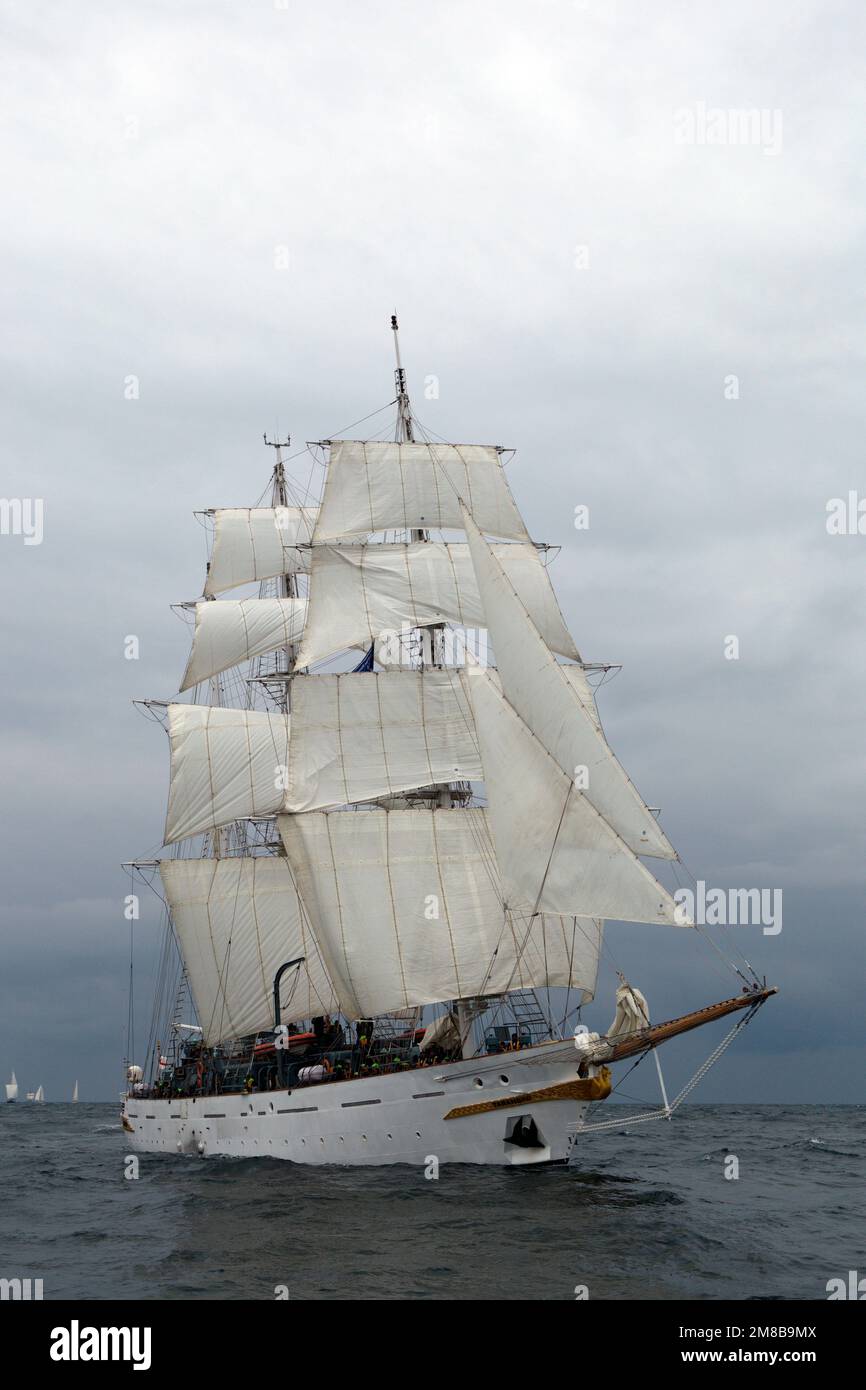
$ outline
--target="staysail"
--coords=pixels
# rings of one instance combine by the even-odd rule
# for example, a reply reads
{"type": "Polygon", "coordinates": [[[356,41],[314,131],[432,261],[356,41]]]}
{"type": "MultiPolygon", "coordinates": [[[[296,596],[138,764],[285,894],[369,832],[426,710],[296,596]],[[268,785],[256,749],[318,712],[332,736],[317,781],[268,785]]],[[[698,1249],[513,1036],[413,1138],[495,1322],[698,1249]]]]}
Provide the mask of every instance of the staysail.
{"type": "Polygon", "coordinates": [[[569,680],[565,668],[554,659],[500,561],[464,507],[463,520],[496,661],[503,695],[554,761],[635,853],[673,859],[676,855],[657,822],[617,760],[597,724],[592,693],[569,680]]]}
{"type": "Polygon", "coordinates": [[[523,911],[565,913],[574,912],[618,920],[685,925],[670,894],[652,875],[543,746],[483,669],[477,668],[465,676],[472,698],[484,772],[491,824],[506,900],[523,911]]]}

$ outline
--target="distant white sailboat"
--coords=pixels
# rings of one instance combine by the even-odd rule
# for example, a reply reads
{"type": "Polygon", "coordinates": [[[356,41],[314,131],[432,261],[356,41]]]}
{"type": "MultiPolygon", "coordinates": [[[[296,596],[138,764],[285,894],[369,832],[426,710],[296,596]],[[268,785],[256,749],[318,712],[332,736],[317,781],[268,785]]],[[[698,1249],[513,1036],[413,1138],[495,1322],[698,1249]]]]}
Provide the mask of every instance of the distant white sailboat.
{"type": "Polygon", "coordinates": [[[44,1091],[42,1085],[40,1085],[35,1093],[27,1092],[27,1098],[37,1103],[44,1103],[44,1091]]]}
{"type": "Polygon", "coordinates": [[[5,1084],[6,1099],[8,1103],[16,1102],[18,1098],[18,1084],[13,1070],[10,1082],[5,1084]]]}
{"type": "Polygon", "coordinates": [[[78,1080],[76,1080],[74,1086],[72,1098],[72,1103],[77,1103],[79,1099],[79,1089],[78,1080]]]}

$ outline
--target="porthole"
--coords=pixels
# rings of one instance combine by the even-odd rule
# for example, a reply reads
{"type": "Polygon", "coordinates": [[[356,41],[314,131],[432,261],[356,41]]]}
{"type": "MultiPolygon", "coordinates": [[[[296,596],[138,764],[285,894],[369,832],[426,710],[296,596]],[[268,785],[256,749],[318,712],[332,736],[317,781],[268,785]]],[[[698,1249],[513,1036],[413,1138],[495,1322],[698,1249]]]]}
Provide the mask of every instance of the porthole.
{"type": "Polygon", "coordinates": [[[509,1084],[509,1078],[506,1074],[502,1074],[499,1079],[501,1084],[505,1086],[509,1084]]]}
{"type": "Polygon", "coordinates": [[[482,1088],[484,1083],[483,1079],[475,1077],[474,1084],[476,1088],[482,1088]]]}
{"type": "Polygon", "coordinates": [[[367,1142],[367,1137],[364,1133],[363,1135],[362,1133],[361,1138],[363,1142],[367,1142]]]}
{"type": "Polygon", "coordinates": [[[420,1131],[416,1131],[416,1137],[421,1138],[421,1133],[420,1131]]]}
{"type": "Polygon", "coordinates": [[[392,1140],[392,1134],[388,1132],[387,1136],[386,1136],[389,1141],[392,1140]]]}

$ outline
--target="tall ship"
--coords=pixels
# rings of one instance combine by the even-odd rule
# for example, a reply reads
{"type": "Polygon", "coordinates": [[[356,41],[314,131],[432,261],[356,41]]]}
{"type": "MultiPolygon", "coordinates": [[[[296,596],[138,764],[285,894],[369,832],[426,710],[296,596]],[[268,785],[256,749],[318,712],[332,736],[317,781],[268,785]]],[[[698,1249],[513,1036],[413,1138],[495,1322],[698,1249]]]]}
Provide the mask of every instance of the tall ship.
{"type": "Polygon", "coordinates": [[[348,437],[353,425],[284,459],[289,440],[264,441],[274,452],[270,482],[255,507],[215,508],[199,515],[211,538],[201,597],[177,606],[191,626],[191,650],[176,699],[140,702],[168,733],[170,782],[163,852],[130,862],[131,883],[148,883],[164,901],[164,932],[154,1013],[139,1062],[130,1028],[122,1118],[133,1149],[173,1154],[277,1157],[308,1164],[534,1164],[567,1160],[578,1137],[612,1123],[602,1104],[616,1086],[615,1064],[654,1053],[660,1085],[660,1105],[640,1118],[668,1116],[773,992],[746,962],[731,965],[737,980],[731,997],[666,1022],[652,1022],[646,999],[622,974],[615,983],[616,1017],[606,1033],[589,1032],[580,1011],[594,997],[606,920],[681,932],[695,926],[645,861],[677,861],[676,851],[615,756],[602,729],[594,692],[610,668],[583,661],[557,603],[548,568],[556,547],[531,540],[505,475],[511,452],[500,445],[446,444],[424,428],[411,408],[394,317],[395,397],[371,417],[367,438],[348,437]],[[657,1052],[662,1041],[729,1015],[733,1024],[680,1095],[669,1100],[657,1052]],[[299,458],[310,482],[303,487],[285,465],[299,458]]]}

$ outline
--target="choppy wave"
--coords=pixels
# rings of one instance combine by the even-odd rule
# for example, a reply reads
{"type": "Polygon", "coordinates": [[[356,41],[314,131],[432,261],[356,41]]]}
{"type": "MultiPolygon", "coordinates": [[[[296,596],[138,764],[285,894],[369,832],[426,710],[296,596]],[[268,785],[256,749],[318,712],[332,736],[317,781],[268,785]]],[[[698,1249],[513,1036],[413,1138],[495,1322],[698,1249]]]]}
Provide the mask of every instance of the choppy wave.
{"type": "Polygon", "coordinates": [[[580,1136],[569,1167],[505,1169],[442,1168],[437,1182],[415,1169],[306,1168],[277,1160],[138,1155],[138,1178],[126,1178],[128,1147],[114,1105],[22,1107],[13,1118],[0,1113],[0,1184],[17,1199],[0,1204],[1,1276],[23,1273],[43,1279],[45,1298],[274,1299],[276,1287],[286,1285],[291,1299],[573,1299],[575,1286],[587,1284],[591,1298],[809,1299],[826,1297],[827,1280],[863,1264],[850,1212],[866,1178],[866,1107],[684,1107],[671,1122],[580,1136]],[[730,1156],[737,1157],[738,1176],[730,1177],[730,1156]]]}

